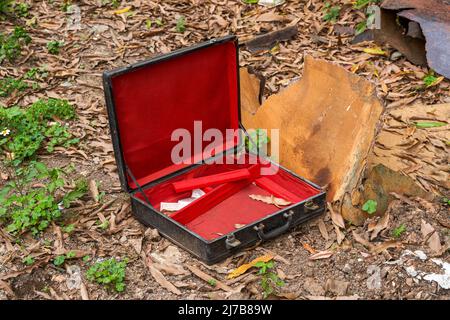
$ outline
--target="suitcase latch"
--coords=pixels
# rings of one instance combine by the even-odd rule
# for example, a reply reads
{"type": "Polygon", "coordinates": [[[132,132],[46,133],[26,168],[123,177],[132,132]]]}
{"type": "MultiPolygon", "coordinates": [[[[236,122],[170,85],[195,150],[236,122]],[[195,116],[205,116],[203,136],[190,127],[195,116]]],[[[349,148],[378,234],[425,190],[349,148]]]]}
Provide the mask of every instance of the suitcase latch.
{"type": "Polygon", "coordinates": [[[241,243],[238,239],[237,240],[234,234],[229,234],[227,237],[226,241],[225,241],[227,249],[230,249],[238,247],[241,243]]]}
{"type": "Polygon", "coordinates": [[[314,211],[318,209],[319,209],[319,205],[313,202],[313,201],[309,201],[304,204],[305,211],[314,211]]]}

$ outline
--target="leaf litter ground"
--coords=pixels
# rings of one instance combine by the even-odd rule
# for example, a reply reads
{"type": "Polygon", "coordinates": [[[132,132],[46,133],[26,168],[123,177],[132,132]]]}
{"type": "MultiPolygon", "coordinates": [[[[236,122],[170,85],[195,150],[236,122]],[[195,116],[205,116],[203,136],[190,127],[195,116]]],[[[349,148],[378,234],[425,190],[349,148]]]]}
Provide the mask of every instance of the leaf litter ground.
{"type": "MultiPolygon", "coordinates": [[[[259,247],[244,251],[218,265],[208,267],[160,236],[153,230],[145,228],[132,218],[127,197],[120,189],[110,140],[100,74],[105,70],[131,63],[211,38],[236,33],[242,43],[257,35],[297,23],[299,32],[295,39],[280,43],[269,51],[254,53],[241,49],[240,63],[260,72],[267,78],[265,96],[278,92],[302,75],[304,54],[334,62],[377,83],[378,95],[385,99],[388,109],[413,103],[433,104],[449,102],[450,81],[445,80],[424,90],[423,79],[430,70],[415,66],[403,58],[391,60],[392,48],[382,47],[387,55],[372,55],[363,51],[373,44],[350,46],[350,36],[334,34],[332,23],[323,21],[323,1],[288,1],[274,8],[255,5],[246,5],[239,1],[134,1],[125,1],[119,9],[99,0],[74,2],[76,6],[66,12],[61,10],[64,1],[33,1],[29,9],[30,15],[17,23],[25,24],[36,17],[37,28],[27,28],[32,40],[16,63],[0,65],[0,77],[18,77],[33,67],[44,66],[48,73],[48,80],[38,88],[19,92],[0,100],[0,104],[26,106],[41,98],[60,98],[69,100],[76,108],[78,118],[69,129],[82,141],[77,145],[66,148],[57,148],[50,154],[43,152],[37,157],[53,168],[72,163],[77,169],[75,174],[97,182],[100,194],[105,194],[97,201],[88,195],[65,212],[64,217],[76,226],[70,235],[54,224],[39,238],[23,235],[20,246],[5,232],[0,232],[0,299],[190,299],[262,298],[262,291],[254,267],[235,279],[227,279],[227,274],[239,266],[265,254],[274,254],[276,273],[286,283],[275,298],[303,299],[334,298],[341,299],[374,298],[449,299],[449,292],[436,283],[414,277],[406,271],[408,266],[427,273],[444,273],[443,269],[430,260],[434,256],[448,262],[449,217],[448,207],[420,199],[401,198],[390,207],[388,223],[373,240],[368,240],[370,223],[378,223],[377,217],[370,219],[364,226],[341,228],[333,223],[329,212],[319,218],[259,247]],[[109,291],[87,280],[85,274],[91,264],[111,257],[128,258],[124,293],[109,291]],[[441,252],[434,251],[429,242],[432,235],[421,232],[422,219],[430,224],[442,244],[441,252]],[[77,256],[56,267],[52,262],[56,252],[75,252],[77,256]],[[57,55],[50,54],[46,48],[48,41],[58,41],[64,44],[57,55]],[[406,249],[413,252],[422,250],[428,257],[424,260],[409,255],[400,260],[406,249]],[[375,255],[367,245],[374,246],[396,243],[375,255]],[[30,268],[21,261],[30,254],[36,260],[30,268]],[[402,224],[406,229],[396,238],[391,235],[402,224]],[[67,271],[73,264],[80,267],[80,274],[67,271]],[[122,13],[114,11],[128,6],[132,8],[122,13]],[[185,17],[183,29],[179,25],[181,15],[185,17]],[[354,240],[353,231],[361,236],[354,240]],[[76,15],[78,7],[82,16],[76,15]]],[[[362,20],[361,14],[348,3],[334,1],[342,7],[336,23],[344,27],[353,27],[362,20]]],[[[0,22],[5,29],[13,30],[13,22],[8,20],[0,22]]]]}

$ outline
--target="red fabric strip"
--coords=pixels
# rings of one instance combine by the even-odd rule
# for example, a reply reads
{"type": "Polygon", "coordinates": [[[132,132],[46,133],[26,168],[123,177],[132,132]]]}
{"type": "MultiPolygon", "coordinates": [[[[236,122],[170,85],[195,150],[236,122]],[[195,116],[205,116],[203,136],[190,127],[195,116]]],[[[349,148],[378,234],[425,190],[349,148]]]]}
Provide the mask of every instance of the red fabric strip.
{"type": "Polygon", "coordinates": [[[250,178],[251,176],[249,169],[240,169],[232,171],[220,173],[218,174],[201,177],[174,182],[173,185],[174,189],[177,193],[210,186],[241,180],[250,178]]]}
{"type": "Polygon", "coordinates": [[[260,172],[260,164],[256,164],[246,169],[250,174],[251,178],[239,181],[225,183],[215,188],[197,200],[191,203],[179,211],[171,215],[171,218],[182,224],[186,224],[217,205],[253,182],[253,180],[259,176],[260,172]]]}
{"type": "Polygon", "coordinates": [[[256,178],[255,182],[258,186],[266,190],[272,194],[276,197],[282,198],[286,200],[290,201],[294,203],[301,202],[302,198],[289,191],[273,181],[266,177],[261,177],[257,179],[256,178]]]}
{"type": "Polygon", "coordinates": [[[239,191],[252,183],[252,179],[247,179],[235,182],[231,182],[223,184],[206,194],[199,199],[191,203],[188,206],[170,216],[172,218],[182,224],[186,224],[193,220],[239,191]]]}

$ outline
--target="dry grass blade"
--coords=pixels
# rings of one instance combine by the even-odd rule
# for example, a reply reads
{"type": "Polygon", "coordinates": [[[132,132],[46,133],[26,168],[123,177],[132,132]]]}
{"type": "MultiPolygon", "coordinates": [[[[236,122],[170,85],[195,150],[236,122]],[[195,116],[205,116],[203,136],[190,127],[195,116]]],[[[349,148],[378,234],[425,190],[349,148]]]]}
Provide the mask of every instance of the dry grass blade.
{"type": "Polygon", "coordinates": [[[309,257],[310,260],[314,260],[325,259],[330,258],[334,253],[333,251],[327,250],[325,251],[321,251],[314,254],[309,257]]]}
{"type": "Polygon", "coordinates": [[[214,278],[202,271],[198,268],[192,265],[187,265],[187,268],[194,274],[201,279],[209,283],[214,283],[215,287],[228,292],[232,292],[234,288],[232,288],[218,280],[214,278]]]}
{"type": "Polygon", "coordinates": [[[152,265],[149,265],[148,267],[151,273],[151,274],[155,280],[157,282],[163,287],[169,291],[177,295],[181,295],[181,291],[177,288],[170,282],[166,279],[162,273],[152,265]]]}
{"type": "Polygon", "coordinates": [[[340,213],[336,213],[336,211],[335,211],[330,203],[327,203],[327,206],[330,212],[330,215],[332,220],[335,225],[342,229],[345,229],[345,223],[343,218],[341,214],[340,213]]]}
{"type": "Polygon", "coordinates": [[[88,291],[83,281],[80,284],[80,293],[82,300],[90,300],[89,296],[88,291]]]}
{"type": "Polygon", "coordinates": [[[321,219],[319,219],[317,225],[320,232],[322,236],[325,240],[329,240],[329,234],[325,224],[323,220],[321,219]]]}

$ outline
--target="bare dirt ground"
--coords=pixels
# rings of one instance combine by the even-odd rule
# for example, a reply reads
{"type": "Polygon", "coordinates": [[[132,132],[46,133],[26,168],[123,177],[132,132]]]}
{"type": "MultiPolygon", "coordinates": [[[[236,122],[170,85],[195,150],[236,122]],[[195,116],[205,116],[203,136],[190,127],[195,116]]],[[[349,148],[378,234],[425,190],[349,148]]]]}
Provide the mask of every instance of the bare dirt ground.
{"type": "MultiPolygon", "coordinates": [[[[101,78],[102,72],[208,39],[234,33],[243,42],[258,34],[277,29],[294,22],[298,23],[299,33],[296,39],[281,43],[274,50],[252,55],[242,47],[240,65],[249,65],[267,78],[266,95],[277,92],[302,75],[304,54],[332,61],[375,82],[387,106],[409,104],[415,102],[427,104],[450,102],[449,94],[450,82],[446,80],[426,90],[418,90],[428,69],[415,66],[403,58],[393,61],[387,56],[376,56],[361,52],[361,46],[350,46],[350,37],[339,37],[333,33],[333,25],[323,21],[323,1],[289,1],[273,9],[256,5],[246,5],[239,1],[166,0],[162,1],[123,1],[119,8],[132,7],[128,12],[117,14],[109,1],[72,1],[80,10],[80,24],[75,24],[74,30],[67,30],[67,23],[75,13],[61,11],[63,1],[29,1],[31,18],[36,16],[38,27],[28,28],[32,41],[27,47],[27,53],[15,64],[4,63],[0,68],[0,76],[18,76],[33,67],[46,66],[50,77],[41,88],[0,100],[0,104],[25,106],[39,98],[55,97],[69,100],[76,108],[78,119],[71,123],[71,131],[82,140],[79,144],[67,149],[59,148],[52,153],[40,152],[39,159],[56,168],[72,162],[76,168],[73,177],[82,176],[99,182],[99,191],[106,194],[98,204],[88,194],[63,214],[64,223],[75,223],[75,230],[68,235],[55,224],[37,238],[25,233],[19,241],[2,231],[0,236],[0,299],[198,299],[253,299],[262,297],[260,278],[254,270],[232,280],[226,280],[227,272],[266,253],[274,254],[277,274],[286,283],[273,299],[449,299],[449,291],[430,278],[430,274],[445,274],[440,262],[450,262],[448,249],[450,220],[448,208],[442,203],[401,197],[391,204],[385,228],[369,241],[377,216],[360,226],[346,225],[345,229],[336,227],[329,212],[281,237],[245,251],[219,264],[208,267],[151,230],[144,227],[132,217],[127,195],[121,191],[111,144],[101,78]],[[105,257],[128,258],[124,293],[115,293],[85,279],[85,273],[92,262],[105,257]],[[178,295],[156,280],[148,267],[159,258],[167,258],[184,269],[185,274],[174,275],[172,270],[161,271],[165,278],[179,290],[178,295]],[[80,253],[60,267],[51,263],[57,247],[80,253]],[[228,286],[223,290],[201,279],[185,267],[194,266],[228,286]],[[45,45],[50,40],[64,41],[60,55],[48,54],[45,45]],[[436,253],[430,240],[435,233],[439,237],[442,252],[436,253]],[[185,17],[186,31],[177,33],[176,24],[181,15],[185,17]],[[31,253],[37,261],[30,267],[23,264],[22,260],[31,253]],[[402,224],[406,230],[397,238],[391,233],[402,224]],[[109,229],[103,230],[97,222],[105,219],[110,221],[109,229]],[[322,259],[311,259],[311,255],[321,251],[327,253],[322,259]],[[435,230],[433,234],[421,232],[425,223],[435,230]],[[148,19],[155,21],[160,18],[162,25],[154,23],[148,28],[148,19]],[[90,255],[90,262],[80,259],[86,255],[90,255]]],[[[346,1],[334,1],[342,6],[338,23],[352,28],[361,20],[361,13],[346,1]]],[[[0,21],[1,29],[11,30],[14,24],[26,24],[23,18],[18,21],[0,21]]],[[[393,52],[388,46],[382,49],[393,52]]],[[[450,276],[447,269],[447,285],[450,276]]]]}

